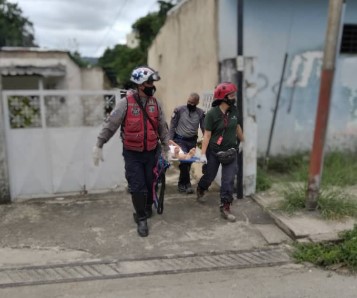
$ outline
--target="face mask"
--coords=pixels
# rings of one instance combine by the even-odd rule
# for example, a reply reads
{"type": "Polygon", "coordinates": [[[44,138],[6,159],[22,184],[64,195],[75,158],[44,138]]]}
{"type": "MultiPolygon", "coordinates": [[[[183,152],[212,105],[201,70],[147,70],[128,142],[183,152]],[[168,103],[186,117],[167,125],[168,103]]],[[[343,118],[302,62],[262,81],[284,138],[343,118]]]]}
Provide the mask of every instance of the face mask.
{"type": "Polygon", "coordinates": [[[152,87],[145,87],[143,91],[145,95],[149,96],[153,96],[156,90],[156,87],[154,86],[152,87]]]}
{"type": "Polygon", "coordinates": [[[187,108],[188,108],[190,112],[192,112],[196,110],[196,106],[195,105],[187,104],[187,108]]]}
{"type": "Polygon", "coordinates": [[[235,98],[231,99],[226,98],[225,101],[229,106],[233,106],[235,104],[236,100],[235,98]]]}

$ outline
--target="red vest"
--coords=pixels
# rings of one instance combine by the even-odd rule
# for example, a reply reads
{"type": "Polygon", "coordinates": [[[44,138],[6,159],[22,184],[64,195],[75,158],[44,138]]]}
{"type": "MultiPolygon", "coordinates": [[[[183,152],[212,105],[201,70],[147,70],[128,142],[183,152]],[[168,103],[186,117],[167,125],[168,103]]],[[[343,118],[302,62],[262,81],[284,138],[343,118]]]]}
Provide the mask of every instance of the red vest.
{"type": "Polygon", "coordinates": [[[148,115],[153,123],[155,127],[153,127],[148,119],[144,120],[144,116],[142,111],[140,107],[137,103],[132,93],[127,94],[127,111],[124,124],[123,135],[123,140],[124,148],[128,150],[138,151],[141,152],[145,150],[149,151],[154,150],[157,146],[158,141],[157,137],[158,133],[158,120],[159,114],[157,100],[153,97],[148,98],[145,109],[148,115]]]}

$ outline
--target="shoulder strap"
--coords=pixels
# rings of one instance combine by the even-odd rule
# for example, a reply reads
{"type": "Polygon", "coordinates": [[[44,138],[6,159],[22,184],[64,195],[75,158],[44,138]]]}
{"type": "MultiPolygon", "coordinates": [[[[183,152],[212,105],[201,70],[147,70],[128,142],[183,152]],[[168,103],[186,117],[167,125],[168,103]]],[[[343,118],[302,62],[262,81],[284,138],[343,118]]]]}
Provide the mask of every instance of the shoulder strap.
{"type": "MultiPolygon", "coordinates": [[[[135,100],[139,106],[143,113],[145,117],[146,118],[147,118],[154,129],[157,136],[158,137],[159,137],[157,131],[156,132],[157,126],[156,128],[152,120],[144,108],[140,100],[137,95],[137,93],[136,93],[134,94],[133,95],[133,96],[135,100]]],[[[155,100],[157,107],[158,109],[157,101],[155,100]]]]}

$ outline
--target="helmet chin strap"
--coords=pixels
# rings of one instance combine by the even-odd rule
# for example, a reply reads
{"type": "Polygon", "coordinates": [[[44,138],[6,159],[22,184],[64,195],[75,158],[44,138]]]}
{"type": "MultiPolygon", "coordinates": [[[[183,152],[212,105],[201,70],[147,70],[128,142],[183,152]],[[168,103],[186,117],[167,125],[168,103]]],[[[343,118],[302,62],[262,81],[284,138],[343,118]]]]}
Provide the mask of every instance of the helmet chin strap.
{"type": "Polygon", "coordinates": [[[147,97],[147,96],[140,87],[140,85],[136,85],[136,89],[140,97],[147,97]]]}

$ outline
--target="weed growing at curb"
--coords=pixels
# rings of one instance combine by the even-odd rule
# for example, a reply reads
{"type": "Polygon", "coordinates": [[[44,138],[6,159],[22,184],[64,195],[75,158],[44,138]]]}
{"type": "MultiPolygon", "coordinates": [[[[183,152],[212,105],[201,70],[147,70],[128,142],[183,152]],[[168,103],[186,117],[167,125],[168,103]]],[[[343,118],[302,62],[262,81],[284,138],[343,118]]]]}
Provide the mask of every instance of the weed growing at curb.
{"type": "Polygon", "coordinates": [[[357,218],[357,200],[353,200],[350,196],[340,191],[334,190],[328,190],[326,191],[322,191],[318,200],[318,208],[320,211],[323,218],[328,219],[340,219],[349,216],[357,218]]]}
{"type": "MultiPolygon", "coordinates": [[[[318,199],[318,206],[317,208],[323,218],[332,220],[334,219],[338,220],[349,216],[357,218],[357,200],[353,200],[351,196],[342,192],[338,190],[332,189],[327,189],[325,190],[321,190],[318,199]]],[[[298,211],[301,211],[305,209],[306,197],[306,186],[300,185],[289,184],[283,191],[284,198],[277,207],[277,209],[289,214],[293,214],[298,211]]]]}
{"type": "Polygon", "coordinates": [[[356,184],[357,168],[357,156],[356,152],[354,153],[343,154],[339,152],[332,152],[327,154],[324,162],[324,168],[323,172],[322,181],[323,185],[347,186],[356,184]]]}
{"type": "Polygon", "coordinates": [[[261,168],[257,168],[256,188],[256,191],[259,192],[264,191],[272,187],[272,181],[269,176],[265,170],[261,168]]]}
{"type": "Polygon", "coordinates": [[[303,244],[297,243],[295,246],[295,250],[292,256],[299,262],[309,262],[319,266],[330,268],[335,267],[344,267],[348,268],[352,272],[357,273],[357,225],[350,231],[345,232],[341,235],[342,239],[340,243],[313,243],[303,244]]]}
{"type": "Polygon", "coordinates": [[[291,215],[298,211],[302,211],[305,207],[306,195],[305,196],[306,190],[306,188],[305,188],[300,185],[295,185],[291,183],[289,183],[287,187],[286,185],[282,191],[284,199],[278,204],[277,209],[278,209],[291,215]]]}

